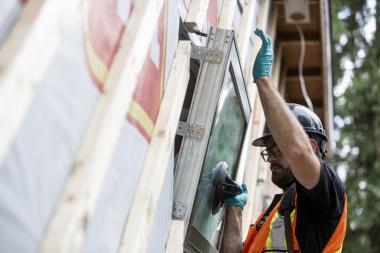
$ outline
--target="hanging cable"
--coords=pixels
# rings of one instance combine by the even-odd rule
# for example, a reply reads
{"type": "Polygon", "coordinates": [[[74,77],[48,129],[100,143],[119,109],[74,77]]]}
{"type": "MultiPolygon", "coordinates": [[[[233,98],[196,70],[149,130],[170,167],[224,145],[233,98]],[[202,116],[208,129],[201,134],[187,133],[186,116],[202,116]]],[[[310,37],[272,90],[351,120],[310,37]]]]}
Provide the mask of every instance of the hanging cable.
{"type": "Polygon", "coordinates": [[[312,110],[313,110],[313,105],[311,100],[307,92],[305,83],[303,75],[303,68],[305,53],[305,42],[304,35],[301,28],[300,28],[299,24],[295,23],[295,27],[296,26],[299,33],[301,45],[301,52],[299,62],[299,69],[298,69],[300,85],[303,97],[308,107],[312,110]]]}

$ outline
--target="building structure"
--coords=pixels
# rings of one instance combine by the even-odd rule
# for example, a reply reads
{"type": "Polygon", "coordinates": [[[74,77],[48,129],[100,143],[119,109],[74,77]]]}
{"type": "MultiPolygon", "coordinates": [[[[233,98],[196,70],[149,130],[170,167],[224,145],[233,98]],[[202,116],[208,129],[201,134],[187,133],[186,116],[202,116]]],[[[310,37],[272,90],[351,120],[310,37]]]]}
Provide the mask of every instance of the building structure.
{"type": "Polygon", "coordinates": [[[159,0],[134,1],[130,0],[68,0],[64,1],[44,0],[9,0],[0,2],[0,126],[0,252],[218,252],[223,235],[224,208],[214,215],[209,210],[208,188],[213,167],[221,160],[227,160],[233,180],[248,184],[249,201],[243,212],[243,234],[277,190],[271,183],[267,166],[260,160],[259,149],[251,146],[250,141],[261,134],[265,120],[251,72],[261,42],[252,34],[256,26],[266,30],[273,40],[275,60],[272,72],[273,83],[288,102],[307,103],[301,87],[302,79],[315,111],[321,118],[332,141],[332,93],[329,2],[325,0],[181,0],[177,1],[159,0]],[[305,54],[299,67],[303,46],[305,54]]]}

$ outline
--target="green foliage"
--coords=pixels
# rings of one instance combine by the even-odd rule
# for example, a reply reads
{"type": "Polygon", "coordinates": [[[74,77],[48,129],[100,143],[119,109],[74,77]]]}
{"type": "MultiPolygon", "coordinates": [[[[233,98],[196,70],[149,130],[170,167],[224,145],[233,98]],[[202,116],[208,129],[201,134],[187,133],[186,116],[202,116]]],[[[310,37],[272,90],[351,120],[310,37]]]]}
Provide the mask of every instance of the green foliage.
{"type": "Polygon", "coordinates": [[[380,29],[376,29],[371,40],[369,40],[364,28],[371,18],[376,20],[376,28],[380,28],[380,3],[376,4],[375,11],[368,8],[366,1],[342,0],[332,2],[332,7],[334,54],[335,90],[341,84],[345,74],[350,72],[344,66],[344,62],[352,62],[351,81],[344,93],[335,98],[335,119],[336,127],[340,128],[340,136],[337,142],[337,150],[335,158],[336,167],[347,168],[347,172],[345,184],[349,197],[349,209],[347,233],[343,252],[380,252],[380,245],[378,237],[380,230],[380,221],[379,217],[380,211],[380,156],[380,29]]]}

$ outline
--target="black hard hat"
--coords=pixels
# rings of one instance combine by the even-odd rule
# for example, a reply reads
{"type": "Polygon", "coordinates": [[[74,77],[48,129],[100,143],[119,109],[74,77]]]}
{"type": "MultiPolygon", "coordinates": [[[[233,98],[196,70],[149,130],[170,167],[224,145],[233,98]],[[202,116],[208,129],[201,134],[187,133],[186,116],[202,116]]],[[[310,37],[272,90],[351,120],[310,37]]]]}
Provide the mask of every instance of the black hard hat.
{"type": "MultiPolygon", "coordinates": [[[[313,111],[306,107],[298,104],[292,103],[288,103],[289,108],[300,123],[303,127],[306,133],[315,135],[319,135],[321,137],[327,142],[328,138],[321,122],[319,118],[313,111]]],[[[267,141],[272,135],[269,128],[265,123],[263,134],[264,135],[254,140],[252,143],[253,146],[265,147],[267,141]]]]}

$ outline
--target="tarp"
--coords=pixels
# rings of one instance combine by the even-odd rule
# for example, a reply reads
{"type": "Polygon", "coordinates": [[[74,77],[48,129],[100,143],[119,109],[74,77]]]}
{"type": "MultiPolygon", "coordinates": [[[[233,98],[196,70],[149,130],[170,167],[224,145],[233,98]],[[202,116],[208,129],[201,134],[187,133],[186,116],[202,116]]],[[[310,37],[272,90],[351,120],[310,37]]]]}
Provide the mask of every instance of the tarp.
{"type": "MultiPolygon", "coordinates": [[[[0,252],[36,252],[73,164],[74,159],[96,104],[103,91],[104,85],[130,15],[133,11],[133,3],[129,0],[86,0],[77,10],[71,23],[64,33],[58,49],[24,119],[3,159],[0,163],[0,252]]],[[[146,61],[137,86],[130,111],[126,115],[126,119],[93,215],[90,219],[83,247],[83,252],[114,252],[118,249],[139,175],[150,140],[178,40],[178,10],[176,1],[167,1],[162,10],[146,61]]],[[[159,237],[153,237],[152,245],[157,245],[156,249],[147,249],[151,252],[163,252],[170,224],[172,197],[172,163],[171,163],[162,193],[154,227],[155,233],[160,233],[159,237]]],[[[0,17],[6,9],[0,8],[0,17]]]]}
{"type": "MultiPolygon", "coordinates": [[[[151,44],[150,49],[140,76],[138,86],[134,94],[131,108],[127,115],[127,120],[124,124],[118,144],[93,218],[90,223],[84,246],[84,252],[113,252],[118,248],[124,226],[127,221],[128,214],[140,173],[139,169],[142,167],[159,109],[166,81],[170,70],[178,40],[178,10],[175,2],[169,1],[164,6],[159,18],[156,31],[151,44]],[[107,231],[107,233],[99,233],[99,231],[107,231]]],[[[173,164],[171,163],[168,170],[155,217],[155,224],[151,233],[155,235],[149,241],[148,252],[164,252],[166,241],[168,235],[171,218],[172,200],[172,190],[173,164]]]]}
{"type": "Polygon", "coordinates": [[[15,22],[19,16],[22,10],[25,1],[11,0],[8,0],[4,1],[0,1],[0,48],[2,43],[11,30],[15,22]]]}
{"type": "Polygon", "coordinates": [[[70,25],[64,33],[58,49],[42,82],[17,133],[0,166],[0,252],[36,252],[40,242],[47,223],[53,211],[72,165],[76,153],[99,94],[90,77],[83,50],[84,43],[82,10],[78,8],[70,25]]]}

